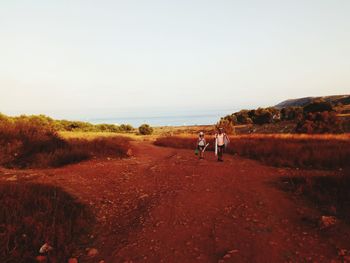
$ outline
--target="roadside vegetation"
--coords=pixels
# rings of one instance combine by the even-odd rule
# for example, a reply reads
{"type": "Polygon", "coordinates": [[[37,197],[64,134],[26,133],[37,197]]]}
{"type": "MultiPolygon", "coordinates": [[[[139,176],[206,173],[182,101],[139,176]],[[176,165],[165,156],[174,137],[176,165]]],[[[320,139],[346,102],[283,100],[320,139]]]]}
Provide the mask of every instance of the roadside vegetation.
{"type": "Polygon", "coordinates": [[[95,138],[91,140],[83,139],[65,139],[59,136],[55,126],[41,117],[7,118],[2,117],[0,120],[0,165],[10,168],[50,167],[56,167],[85,160],[97,156],[103,156],[107,155],[113,157],[121,157],[126,156],[129,148],[129,138],[119,136],[95,138]]]}
{"type": "Polygon", "coordinates": [[[71,196],[58,187],[23,182],[17,183],[3,183],[0,184],[0,254],[1,262],[66,262],[71,255],[77,252],[77,248],[83,244],[83,240],[89,241],[88,234],[88,230],[94,222],[93,216],[85,206],[79,203],[71,196]],[[39,250],[46,243],[54,249],[40,255],[39,250]],[[39,261],[40,257],[43,261],[39,261]]]}
{"type": "Polygon", "coordinates": [[[350,194],[349,190],[350,184],[350,169],[348,168],[344,172],[337,175],[329,176],[301,176],[285,177],[281,178],[281,187],[285,190],[304,197],[316,205],[318,209],[322,211],[324,214],[344,219],[350,224],[350,194]]]}
{"type": "Polygon", "coordinates": [[[250,110],[242,110],[221,118],[217,125],[225,128],[227,133],[284,133],[305,133],[309,134],[336,133],[350,132],[350,120],[345,113],[347,110],[347,106],[339,105],[335,105],[330,102],[321,99],[317,99],[303,106],[294,106],[281,108],[281,109],[273,107],[265,108],[261,108],[250,110]],[[235,128],[240,125],[245,125],[243,129],[235,128]]]}
{"type": "Polygon", "coordinates": [[[111,124],[94,124],[87,122],[78,121],[60,120],[55,120],[47,116],[43,115],[23,115],[16,117],[10,117],[0,113],[0,122],[5,120],[14,122],[19,121],[24,121],[36,123],[40,123],[44,125],[52,127],[56,131],[81,132],[99,132],[122,133],[130,133],[135,131],[134,127],[129,124],[123,124],[119,125],[111,124]]]}
{"type": "Polygon", "coordinates": [[[153,129],[150,125],[146,124],[142,124],[138,129],[140,134],[143,135],[151,135],[153,133],[153,129]]]}
{"type": "MultiPolygon", "coordinates": [[[[350,135],[345,134],[341,135],[308,135],[288,134],[275,135],[253,134],[251,135],[244,135],[230,136],[231,141],[226,150],[228,154],[236,154],[261,161],[269,165],[305,168],[314,169],[342,169],[350,166],[350,135]]],[[[178,148],[195,149],[197,137],[193,136],[164,136],[156,139],[155,144],[161,146],[178,148]]],[[[214,140],[206,139],[210,143],[208,150],[213,152],[214,144],[214,140]]]]}

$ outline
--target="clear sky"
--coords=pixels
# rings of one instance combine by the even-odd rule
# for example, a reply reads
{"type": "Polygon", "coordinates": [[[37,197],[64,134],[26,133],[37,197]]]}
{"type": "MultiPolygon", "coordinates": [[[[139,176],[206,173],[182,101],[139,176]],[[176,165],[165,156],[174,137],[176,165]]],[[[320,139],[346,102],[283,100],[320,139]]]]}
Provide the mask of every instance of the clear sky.
{"type": "Polygon", "coordinates": [[[142,114],[163,112],[232,109],[273,105],[285,99],[307,96],[350,94],[350,0],[197,0],[161,0],[157,1],[113,0],[1,0],[0,8],[0,111],[6,114],[29,113],[43,113],[58,117],[74,117],[92,114],[100,116],[133,111],[142,114]]]}

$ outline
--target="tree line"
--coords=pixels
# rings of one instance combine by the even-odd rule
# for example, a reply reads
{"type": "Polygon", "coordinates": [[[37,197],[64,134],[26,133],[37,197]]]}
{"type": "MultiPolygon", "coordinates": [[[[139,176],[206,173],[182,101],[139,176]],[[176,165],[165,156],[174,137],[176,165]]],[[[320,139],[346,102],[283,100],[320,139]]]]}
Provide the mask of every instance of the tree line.
{"type": "Polygon", "coordinates": [[[298,106],[294,107],[287,107],[280,109],[273,107],[253,109],[251,110],[242,110],[222,117],[217,124],[218,126],[222,126],[228,131],[233,130],[235,125],[251,125],[255,124],[257,125],[277,123],[283,121],[295,122],[295,133],[339,133],[343,132],[341,120],[337,116],[335,105],[332,105],[331,103],[321,99],[317,99],[308,104],[303,107],[298,106]]]}
{"type": "Polygon", "coordinates": [[[13,117],[7,116],[0,113],[0,122],[27,122],[35,124],[39,126],[46,127],[50,127],[54,130],[61,131],[70,131],[93,132],[105,132],[126,133],[135,131],[134,127],[129,124],[123,124],[119,125],[111,124],[93,124],[88,122],[78,121],[60,120],[56,120],[52,118],[45,115],[24,115],[13,117]]]}

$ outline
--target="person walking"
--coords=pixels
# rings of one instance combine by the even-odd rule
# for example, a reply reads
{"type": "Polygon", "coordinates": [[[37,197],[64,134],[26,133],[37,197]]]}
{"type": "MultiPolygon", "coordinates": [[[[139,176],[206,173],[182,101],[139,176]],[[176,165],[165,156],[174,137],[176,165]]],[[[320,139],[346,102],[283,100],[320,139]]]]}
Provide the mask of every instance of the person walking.
{"type": "Polygon", "coordinates": [[[224,134],[223,128],[219,127],[218,130],[218,131],[215,135],[215,153],[218,157],[218,161],[221,162],[223,162],[223,153],[225,148],[229,142],[229,139],[225,132],[224,134]]]}
{"type": "Polygon", "coordinates": [[[200,131],[199,136],[197,143],[197,148],[199,152],[199,159],[204,159],[204,153],[206,146],[206,141],[204,137],[204,133],[200,131]]]}

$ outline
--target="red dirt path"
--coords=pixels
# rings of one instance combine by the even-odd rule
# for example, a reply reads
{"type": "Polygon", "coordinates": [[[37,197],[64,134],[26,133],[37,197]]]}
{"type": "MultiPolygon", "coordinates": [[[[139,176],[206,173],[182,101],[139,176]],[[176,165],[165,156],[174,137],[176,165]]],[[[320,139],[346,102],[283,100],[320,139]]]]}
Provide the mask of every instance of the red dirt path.
{"type": "MultiPolygon", "coordinates": [[[[134,156],[128,159],[93,160],[57,169],[17,171],[16,176],[32,181],[61,186],[67,191],[88,205],[96,215],[97,223],[93,232],[96,237],[91,245],[99,250],[99,254],[91,260],[81,257],[79,262],[98,262],[103,258],[106,263],[114,262],[301,262],[342,262],[337,253],[340,248],[350,249],[349,227],[342,223],[336,228],[328,231],[322,230],[302,218],[317,218],[322,215],[300,199],[280,190],[276,184],[281,176],[295,175],[299,173],[324,174],[320,171],[300,171],[266,166],[254,161],[235,156],[226,156],[223,163],[216,162],[213,153],[206,153],[206,160],[197,160],[192,151],[157,147],[147,142],[133,142],[134,156]]],[[[13,171],[2,169],[0,173],[12,178],[13,171]]]]}

